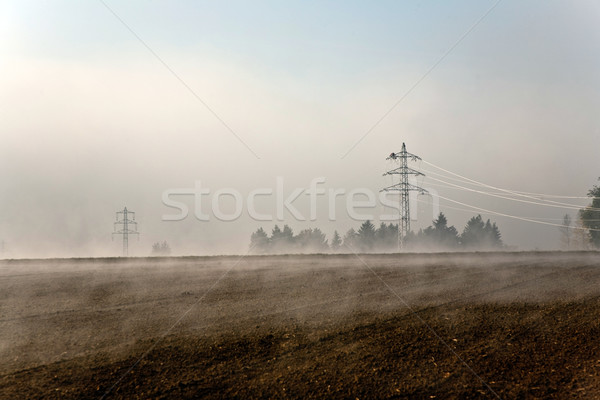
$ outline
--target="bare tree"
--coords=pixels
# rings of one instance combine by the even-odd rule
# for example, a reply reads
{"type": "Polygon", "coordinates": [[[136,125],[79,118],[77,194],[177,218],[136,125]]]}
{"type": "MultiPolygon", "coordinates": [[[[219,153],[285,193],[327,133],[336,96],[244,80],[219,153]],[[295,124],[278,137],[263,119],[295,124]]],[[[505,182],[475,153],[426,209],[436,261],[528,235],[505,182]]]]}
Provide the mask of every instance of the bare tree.
{"type": "Polygon", "coordinates": [[[588,228],[584,226],[584,223],[580,215],[572,229],[571,248],[575,250],[589,250],[592,246],[589,232],[588,228]]]}
{"type": "Polygon", "coordinates": [[[588,197],[592,198],[592,202],[586,207],[580,210],[579,215],[582,224],[587,230],[589,240],[594,247],[600,248],[600,186],[595,185],[588,193],[588,197]]]}
{"type": "Polygon", "coordinates": [[[563,222],[561,227],[559,229],[561,236],[561,245],[562,249],[567,250],[571,250],[573,232],[571,227],[572,223],[572,220],[569,214],[565,214],[563,218],[563,222]]]}

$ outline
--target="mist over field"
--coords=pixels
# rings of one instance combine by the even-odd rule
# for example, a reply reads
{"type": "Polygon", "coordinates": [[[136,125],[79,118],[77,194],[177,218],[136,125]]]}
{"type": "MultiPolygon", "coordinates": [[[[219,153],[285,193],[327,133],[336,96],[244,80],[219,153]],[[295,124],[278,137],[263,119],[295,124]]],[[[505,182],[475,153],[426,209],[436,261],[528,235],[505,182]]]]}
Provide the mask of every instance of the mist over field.
{"type": "Polygon", "coordinates": [[[599,269],[598,253],[493,253],[336,255],[99,259],[0,261],[0,398],[120,398],[143,397],[188,398],[259,397],[378,397],[430,395],[457,398],[473,396],[591,398],[600,394],[597,337],[599,269]]]}
{"type": "Polygon", "coordinates": [[[600,146],[600,2],[461,0],[451,2],[267,1],[192,2],[9,0],[0,3],[0,399],[37,398],[43,399],[402,398],[600,398],[600,195],[598,153],[600,146]]]}

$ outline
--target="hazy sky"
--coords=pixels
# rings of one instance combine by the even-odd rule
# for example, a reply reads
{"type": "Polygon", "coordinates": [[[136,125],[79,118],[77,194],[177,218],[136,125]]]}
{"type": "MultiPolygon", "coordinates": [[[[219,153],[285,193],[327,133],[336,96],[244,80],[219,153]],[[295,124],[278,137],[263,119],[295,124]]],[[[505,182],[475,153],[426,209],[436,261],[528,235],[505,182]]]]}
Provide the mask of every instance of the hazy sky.
{"type": "MultiPolygon", "coordinates": [[[[307,188],[313,178],[325,177],[324,190],[366,188],[376,192],[391,182],[380,175],[391,165],[384,158],[406,142],[409,150],[429,162],[493,186],[531,192],[583,196],[600,175],[598,152],[600,143],[600,4],[596,1],[502,1],[462,39],[496,1],[267,2],[115,1],[19,1],[0,1],[0,179],[0,240],[5,240],[6,256],[119,255],[120,240],[110,241],[114,213],[125,206],[137,212],[141,237],[130,246],[133,255],[147,255],[154,241],[167,240],[178,254],[238,253],[247,251],[250,233],[261,226],[270,231],[274,224],[288,223],[295,230],[319,226],[328,234],[360,225],[343,212],[344,198],[340,196],[336,221],[328,220],[328,196],[319,197],[316,221],[299,221],[286,211],[283,221],[253,221],[245,211],[236,221],[200,221],[193,216],[194,201],[190,196],[178,198],[191,208],[185,221],[162,221],[162,217],[177,212],[161,203],[164,190],[194,187],[196,180],[212,192],[229,187],[246,196],[254,189],[276,189],[277,177],[282,177],[286,196],[296,188],[307,188]],[[434,65],[431,71],[346,157],[342,157],[434,65]]],[[[502,213],[551,220],[574,210],[529,205],[436,186],[439,195],[502,213]]],[[[506,243],[523,248],[555,248],[558,244],[557,228],[482,213],[498,223],[506,243]]],[[[441,209],[461,232],[468,218],[477,213],[444,208],[451,203],[440,200],[441,209]]],[[[426,227],[433,219],[431,206],[414,202],[419,212],[413,228],[426,227]]],[[[275,213],[275,195],[257,197],[257,211],[275,213]]],[[[308,196],[302,195],[294,205],[308,216],[308,196]]],[[[220,197],[223,212],[232,212],[232,197],[220,197]]],[[[418,183],[432,189],[435,182],[425,178],[418,183]]],[[[435,171],[423,162],[413,167],[435,171]]],[[[202,205],[210,208],[210,194],[202,205]]],[[[376,206],[375,217],[385,211],[376,206]]],[[[582,205],[586,200],[567,200],[582,205]]]]}

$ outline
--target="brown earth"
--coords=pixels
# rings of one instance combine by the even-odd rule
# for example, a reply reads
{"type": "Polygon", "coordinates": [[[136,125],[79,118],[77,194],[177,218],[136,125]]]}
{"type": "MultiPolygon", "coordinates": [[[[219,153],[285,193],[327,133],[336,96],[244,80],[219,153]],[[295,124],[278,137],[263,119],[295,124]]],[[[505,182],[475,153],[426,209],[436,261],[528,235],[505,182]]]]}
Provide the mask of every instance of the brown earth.
{"type": "Polygon", "coordinates": [[[0,398],[315,398],[600,398],[600,253],[480,253],[462,254],[289,256],[128,259],[23,260],[0,262],[0,398]]]}

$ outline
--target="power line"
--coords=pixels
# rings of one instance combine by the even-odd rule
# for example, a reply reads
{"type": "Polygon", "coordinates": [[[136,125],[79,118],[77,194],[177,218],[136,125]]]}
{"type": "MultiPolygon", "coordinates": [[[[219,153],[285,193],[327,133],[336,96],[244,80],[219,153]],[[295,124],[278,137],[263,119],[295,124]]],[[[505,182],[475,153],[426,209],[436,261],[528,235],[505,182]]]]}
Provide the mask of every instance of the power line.
{"type": "MultiPolygon", "coordinates": [[[[437,197],[450,202],[464,206],[469,207],[475,210],[486,213],[505,217],[525,221],[540,224],[558,227],[565,227],[565,224],[558,224],[542,221],[537,220],[530,218],[517,216],[515,215],[503,213],[479,207],[445,197],[438,194],[437,197]]],[[[600,231],[600,229],[587,228],[583,227],[578,227],[570,227],[570,229],[576,229],[590,231],[600,231]]]]}
{"type": "Polygon", "coordinates": [[[114,224],[114,231],[112,235],[122,235],[123,241],[123,256],[126,257],[128,256],[128,236],[131,234],[138,235],[139,240],[139,233],[137,230],[137,223],[135,220],[135,212],[130,211],[125,207],[123,211],[116,212],[116,221],[114,224]],[[121,226],[119,230],[118,226],[121,226]]]}
{"type": "MultiPolygon", "coordinates": [[[[544,198],[575,199],[588,200],[593,199],[593,197],[587,196],[573,196],[557,195],[528,192],[512,190],[509,190],[510,194],[514,196],[529,195],[534,197],[538,200],[543,201],[550,201],[544,198]]],[[[434,171],[423,169],[419,169],[422,171],[428,176],[432,175],[446,179],[452,181],[475,186],[484,187],[488,187],[484,184],[478,184],[467,181],[469,180],[454,177],[443,174],[438,173],[434,171]]],[[[509,194],[506,192],[488,192],[486,193],[503,194],[509,194]]],[[[563,204],[569,204],[568,202],[563,204]]],[[[575,206],[575,204],[571,204],[575,206]]]]}
{"type": "MultiPolygon", "coordinates": [[[[536,193],[524,194],[528,192],[518,192],[513,190],[505,189],[483,183],[478,181],[453,172],[438,166],[430,162],[423,160],[423,162],[433,167],[443,171],[452,175],[463,179],[474,184],[503,192],[512,194],[516,196],[528,198],[535,200],[541,200],[533,196],[548,197],[552,197],[553,195],[544,194],[540,193],[536,193]]],[[[564,205],[577,206],[572,204],[566,203],[557,202],[550,200],[544,200],[544,201],[557,204],[562,204],[564,205]]],[[[592,199],[594,197],[587,197],[588,199],[592,199]]]]}
{"type": "Polygon", "coordinates": [[[571,209],[580,210],[583,206],[570,205],[564,204],[566,205],[551,204],[521,199],[509,197],[501,195],[483,191],[478,190],[447,182],[441,180],[434,177],[428,177],[430,179],[444,183],[458,189],[464,190],[476,193],[494,197],[518,202],[537,205],[541,206],[558,208],[565,209],[571,209]]]}
{"type": "MultiPolygon", "coordinates": [[[[538,221],[562,221],[565,219],[563,218],[551,218],[541,217],[523,216],[519,216],[515,215],[515,217],[527,219],[530,219],[538,221]]],[[[472,212],[475,210],[472,208],[466,208],[456,207],[447,205],[443,205],[444,209],[448,209],[465,212],[472,212]]],[[[430,202],[425,200],[417,199],[418,202],[426,204],[430,204],[430,202]]],[[[588,221],[592,221],[596,222],[600,221],[600,219],[593,219],[591,220],[586,220],[588,221]]],[[[560,225],[563,226],[565,225],[560,225]]]]}
{"type": "MultiPolygon", "coordinates": [[[[522,194],[525,192],[518,192],[513,190],[505,189],[486,184],[453,172],[438,166],[426,161],[422,161],[428,164],[445,172],[463,179],[469,182],[469,184],[485,187],[504,192],[510,194],[514,196],[522,197],[534,200],[541,200],[545,202],[563,206],[568,206],[562,208],[572,208],[579,209],[584,208],[595,211],[600,211],[600,208],[596,208],[588,206],[584,206],[576,205],[571,203],[567,203],[550,200],[541,199],[538,197],[548,197],[551,195],[547,195],[539,193],[535,194],[537,197],[532,195],[522,194]]],[[[540,205],[551,206],[544,203],[540,203],[540,205]]],[[[589,199],[596,199],[593,197],[586,197],[589,199]]],[[[437,174],[438,176],[441,174],[437,174]]]]}
{"type": "Polygon", "coordinates": [[[403,143],[401,152],[391,153],[385,160],[393,160],[399,162],[400,166],[385,173],[382,175],[400,175],[400,183],[382,189],[382,191],[400,191],[400,216],[398,226],[398,250],[403,250],[405,238],[410,230],[410,206],[409,191],[416,191],[422,194],[429,194],[426,190],[418,186],[409,183],[409,175],[417,176],[424,175],[420,172],[408,167],[408,160],[415,161],[421,160],[420,157],[406,151],[405,143],[403,143]]]}

